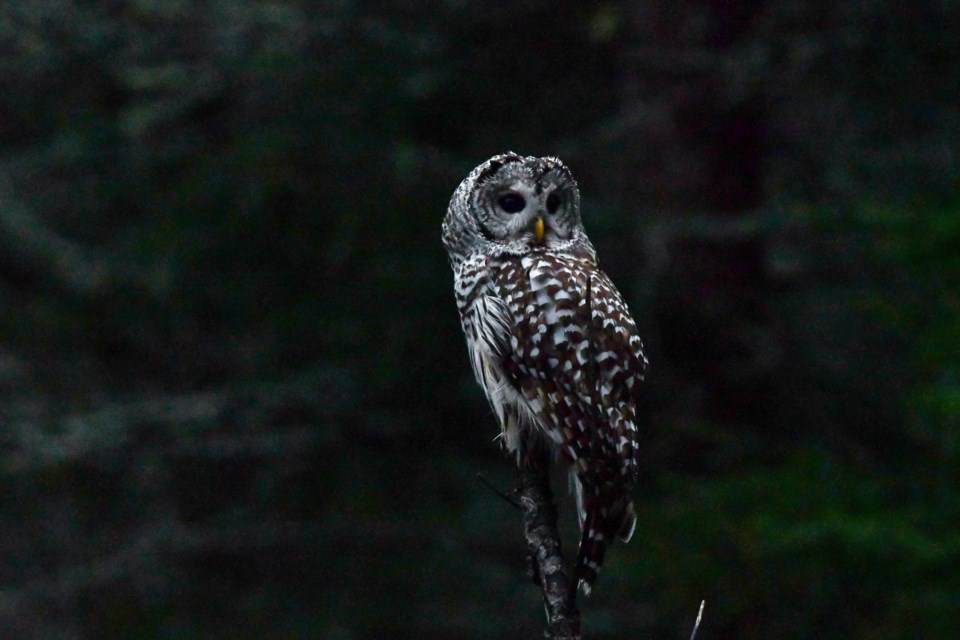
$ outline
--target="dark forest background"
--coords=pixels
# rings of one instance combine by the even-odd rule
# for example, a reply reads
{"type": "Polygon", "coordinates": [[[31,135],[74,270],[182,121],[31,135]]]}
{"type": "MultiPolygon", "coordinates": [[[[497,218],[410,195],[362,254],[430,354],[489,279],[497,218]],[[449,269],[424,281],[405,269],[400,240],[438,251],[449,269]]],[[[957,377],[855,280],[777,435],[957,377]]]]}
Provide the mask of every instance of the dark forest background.
{"type": "MultiPolygon", "coordinates": [[[[701,598],[707,602],[700,638],[955,638],[960,628],[960,165],[960,9],[955,2],[650,1],[646,2],[236,2],[21,0],[0,6],[0,636],[14,638],[539,638],[543,625],[539,591],[526,578],[520,515],[475,478],[478,471],[506,490],[514,472],[493,441],[498,427],[470,373],[439,233],[449,196],[471,167],[504,150],[563,157],[582,185],[585,223],[607,270],[628,299],[650,350],[636,537],[613,550],[593,596],[583,606],[585,638],[687,638],[701,598]]],[[[560,513],[570,543],[575,517],[565,494],[560,513]]]]}

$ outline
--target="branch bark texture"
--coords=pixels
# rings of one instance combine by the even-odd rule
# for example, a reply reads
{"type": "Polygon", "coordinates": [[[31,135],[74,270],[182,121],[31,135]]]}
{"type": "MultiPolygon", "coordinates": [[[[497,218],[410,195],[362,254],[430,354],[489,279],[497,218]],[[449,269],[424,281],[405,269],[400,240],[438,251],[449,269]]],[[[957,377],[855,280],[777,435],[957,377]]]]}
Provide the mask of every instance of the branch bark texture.
{"type": "Polygon", "coordinates": [[[526,463],[520,466],[520,498],[524,519],[524,530],[534,576],[542,591],[547,617],[546,637],[556,640],[580,640],[580,616],[575,602],[576,592],[571,583],[572,578],[563,560],[557,522],[557,513],[550,486],[546,451],[540,445],[526,457],[526,463]]]}

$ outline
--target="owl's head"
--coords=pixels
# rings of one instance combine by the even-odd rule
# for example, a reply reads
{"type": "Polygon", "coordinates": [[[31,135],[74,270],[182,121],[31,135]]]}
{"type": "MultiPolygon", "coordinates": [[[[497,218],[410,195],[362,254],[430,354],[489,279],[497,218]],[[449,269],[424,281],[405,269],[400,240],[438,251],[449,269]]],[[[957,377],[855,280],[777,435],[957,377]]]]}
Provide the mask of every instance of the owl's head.
{"type": "Polygon", "coordinates": [[[592,251],[581,222],[579,189],[569,169],[556,157],[523,157],[511,151],[491,158],[473,170],[454,192],[443,227],[443,241],[454,263],[473,253],[518,256],[545,250],[560,252],[580,250],[592,251]]]}

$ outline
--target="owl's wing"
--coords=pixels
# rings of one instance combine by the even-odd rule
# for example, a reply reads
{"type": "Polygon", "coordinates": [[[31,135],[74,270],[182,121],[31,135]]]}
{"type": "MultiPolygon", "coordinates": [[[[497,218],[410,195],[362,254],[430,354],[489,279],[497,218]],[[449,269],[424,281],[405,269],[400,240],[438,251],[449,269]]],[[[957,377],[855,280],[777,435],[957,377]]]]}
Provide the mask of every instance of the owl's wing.
{"type": "Polygon", "coordinates": [[[621,295],[605,273],[597,269],[589,278],[590,317],[589,328],[590,358],[592,362],[594,391],[602,416],[604,427],[599,433],[600,437],[596,444],[603,452],[600,456],[604,463],[597,470],[603,483],[612,482],[632,487],[637,471],[637,453],[636,404],[639,388],[648,366],[636,325],[621,295]]]}
{"type": "Polygon", "coordinates": [[[638,384],[643,380],[648,364],[636,325],[621,294],[603,271],[598,270],[590,276],[588,284],[590,301],[590,336],[602,405],[609,409],[624,401],[636,399],[638,384]]]}
{"type": "Polygon", "coordinates": [[[490,295],[481,295],[476,298],[465,316],[464,324],[471,363],[475,377],[485,393],[501,427],[501,436],[506,450],[520,454],[519,443],[522,424],[533,424],[535,419],[525,401],[521,399],[515,382],[506,370],[505,363],[511,356],[511,338],[513,334],[513,324],[507,303],[498,297],[490,295]]]}
{"type": "Polygon", "coordinates": [[[511,319],[506,303],[501,299],[488,295],[483,295],[478,297],[468,311],[470,321],[467,336],[471,362],[476,379],[490,397],[490,384],[500,382],[500,375],[496,375],[496,381],[490,375],[501,373],[501,363],[508,352],[511,332],[511,319]]]}

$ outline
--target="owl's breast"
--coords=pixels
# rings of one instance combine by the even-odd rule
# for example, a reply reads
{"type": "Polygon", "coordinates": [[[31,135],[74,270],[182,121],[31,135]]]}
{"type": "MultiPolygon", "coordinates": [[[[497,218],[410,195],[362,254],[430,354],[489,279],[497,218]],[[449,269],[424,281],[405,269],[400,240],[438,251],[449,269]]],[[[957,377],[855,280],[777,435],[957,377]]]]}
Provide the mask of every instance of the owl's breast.
{"type": "Polygon", "coordinates": [[[513,320],[514,331],[511,337],[512,366],[520,378],[532,378],[544,380],[557,375],[579,377],[578,371],[587,361],[586,325],[589,321],[588,301],[586,295],[588,288],[587,264],[579,259],[546,252],[541,252],[506,261],[497,272],[496,285],[497,293],[507,304],[513,320]]]}

